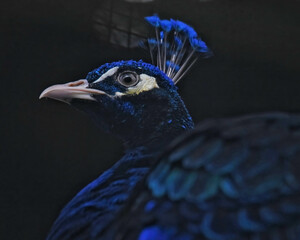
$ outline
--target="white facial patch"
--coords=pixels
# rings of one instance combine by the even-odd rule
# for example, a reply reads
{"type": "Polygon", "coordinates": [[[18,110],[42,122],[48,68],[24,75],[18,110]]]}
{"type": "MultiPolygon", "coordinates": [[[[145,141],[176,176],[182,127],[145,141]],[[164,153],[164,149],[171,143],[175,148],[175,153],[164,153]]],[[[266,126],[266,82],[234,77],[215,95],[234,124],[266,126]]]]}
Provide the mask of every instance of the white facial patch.
{"type": "Polygon", "coordinates": [[[132,87],[129,87],[127,91],[126,90],[126,94],[138,94],[145,91],[148,91],[155,88],[159,88],[159,87],[156,81],[155,77],[150,76],[146,74],[140,74],[140,80],[138,84],[132,87]]]}
{"type": "Polygon", "coordinates": [[[100,75],[102,76],[93,82],[94,83],[96,83],[102,81],[108,77],[112,76],[114,74],[118,71],[119,67],[115,67],[110,69],[102,75],[100,75]]]}

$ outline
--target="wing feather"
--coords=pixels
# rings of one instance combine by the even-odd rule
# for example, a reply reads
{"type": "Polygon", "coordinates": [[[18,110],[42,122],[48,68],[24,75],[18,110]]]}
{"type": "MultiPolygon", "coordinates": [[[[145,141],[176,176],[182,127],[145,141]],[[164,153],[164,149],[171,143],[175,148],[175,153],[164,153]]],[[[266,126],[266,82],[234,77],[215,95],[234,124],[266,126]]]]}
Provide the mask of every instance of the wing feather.
{"type": "Polygon", "coordinates": [[[173,239],[246,240],[262,239],[275,240],[293,240],[300,239],[300,174],[298,174],[300,163],[300,116],[278,113],[270,113],[231,119],[209,120],[201,124],[192,132],[178,140],[162,155],[158,162],[143,182],[136,189],[128,204],[114,221],[110,228],[104,232],[103,239],[137,239],[141,240],[156,239],[168,240],[173,239]]]}

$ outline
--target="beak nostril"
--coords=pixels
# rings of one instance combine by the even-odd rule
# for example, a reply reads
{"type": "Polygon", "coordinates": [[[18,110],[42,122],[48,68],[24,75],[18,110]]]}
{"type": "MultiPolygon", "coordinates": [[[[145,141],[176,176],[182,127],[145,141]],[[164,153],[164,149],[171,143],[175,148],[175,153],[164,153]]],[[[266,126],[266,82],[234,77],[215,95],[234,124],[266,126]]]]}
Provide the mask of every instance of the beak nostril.
{"type": "Polygon", "coordinates": [[[80,80],[78,81],[69,83],[68,86],[72,87],[76,87],[84,84],[86,82],[82,80],[80,80]]]}

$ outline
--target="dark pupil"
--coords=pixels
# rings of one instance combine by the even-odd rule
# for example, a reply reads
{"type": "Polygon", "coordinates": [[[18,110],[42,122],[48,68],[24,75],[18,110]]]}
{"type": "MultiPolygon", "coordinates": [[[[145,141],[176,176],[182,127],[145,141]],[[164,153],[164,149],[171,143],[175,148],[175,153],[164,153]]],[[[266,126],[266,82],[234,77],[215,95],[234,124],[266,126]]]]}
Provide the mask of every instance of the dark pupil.
{"type": "Polygon", "coordinates": [[[126,76],[123,78],[123,82],[127,84],[130,84],[132,82],[132,78],[130,76],[126,76]]]}

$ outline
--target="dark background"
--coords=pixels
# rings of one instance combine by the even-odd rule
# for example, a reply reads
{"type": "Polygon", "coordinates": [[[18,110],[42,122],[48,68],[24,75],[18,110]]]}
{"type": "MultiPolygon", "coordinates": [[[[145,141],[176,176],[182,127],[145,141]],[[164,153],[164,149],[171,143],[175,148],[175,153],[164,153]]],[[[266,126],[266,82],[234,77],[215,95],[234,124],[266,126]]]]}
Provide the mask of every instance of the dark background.
{"type": "MultiPolygon", "coordinates": [[[[23,1],[1,1],[0,67],[1,71],[1,103],[0,188],[0,239],[44,239],[52,223],[61,209],[79,190],[109,167],[122,156],[122,145],[116,140],[98,130],[87,117],[64,104],[49,100],[38,100],[38,96],[44,88],[56,83],[63,83],[85,77],[86,73],[104,63],[122,59],[139,59],[147,57],[141,50],[117,47],[99,39],[99,34],[93,29],[95,12],[103,7],[103,1],[69,0],[27,0],[23,1]]],[[[260,1],[211,0],[193,1],[164,0],[155,5],[154,9],[163,18],[179,18],[195,27],[215,53],[215,57],[207,60],[198,62],[186,79],[179,83],[179,91],[196,123],[207,117],[221,117],[265,111],[284,111],[295,112],[300,111],[299,49],[299,1],[284,0],[260,1]]]]}

